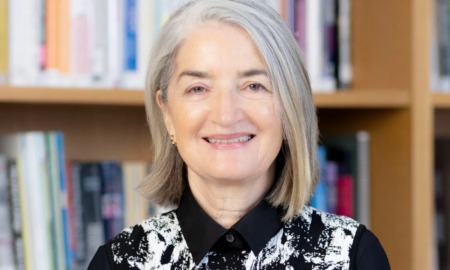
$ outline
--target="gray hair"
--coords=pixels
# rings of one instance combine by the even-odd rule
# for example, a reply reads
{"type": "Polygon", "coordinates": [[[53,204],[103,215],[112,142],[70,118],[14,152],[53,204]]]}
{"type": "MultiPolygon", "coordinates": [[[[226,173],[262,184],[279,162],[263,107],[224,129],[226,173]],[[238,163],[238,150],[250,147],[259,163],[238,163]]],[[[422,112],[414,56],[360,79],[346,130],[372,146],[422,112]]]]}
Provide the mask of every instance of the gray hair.
{"type": "Polygon", "coordinates": [[[164,124],[162,113],[157,104],[156,92],[161,89],[163,101],[167,103],[167,94],[169,82],[174,70],[176,55],[183,42],[200,24],[211,21],[233,24],[245,30],[255,44],[267,66],[280,112],[284,136],[283,146],[277,158],[277,179],[267,199],[275,206],[281,206],[286,210],[284,220],[291,218],[300,211],[309,200],[317,179],[317,161],[316,152],[318,136],[317,118],[308,76],[302,60],[299,47],[291,32],[277,12],[265,4],[255,0],[193,0],[184,5],[173,14],[162,29],[151,54],[145,92],[145,103],[152,141],[153,159],[153,169],[140,186],[140,190],[150,201],[163,205],[177,205],[185,186],[185,165],[176,148],[172,146],[164,124]]]}

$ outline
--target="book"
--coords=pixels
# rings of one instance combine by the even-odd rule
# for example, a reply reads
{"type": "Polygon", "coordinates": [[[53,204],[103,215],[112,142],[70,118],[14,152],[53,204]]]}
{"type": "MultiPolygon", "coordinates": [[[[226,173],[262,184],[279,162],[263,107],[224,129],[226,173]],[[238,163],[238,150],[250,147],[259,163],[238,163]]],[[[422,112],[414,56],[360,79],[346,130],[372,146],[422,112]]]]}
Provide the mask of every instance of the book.
{"type": "Polygon", "coordinates": [[[319,166],[319,180],[315,190],[314,194],[311,199],[311,206],[320,210],[324,211],[328,211],[328,194],[326,178],[326,173],[327,153],[327,149],[324,145],[319,145],[317,150],[317,154],[319,166]]]}
{"type": "Polygon", "coordinates": [[[8,22],[9,18],[8,7],[8,0],[0,0],[0,85],[8,83],[9,61],[8,56],[9,52],[8,47],[8,35],[9,37],[8,28],[8,22]]]}
{"type": "Polygon", "coordinates": [[[142,195],[137,193],[137,188],[144,180],[149,171],[149,164],[145,162],[133,161],[126,161],[122,163],[123,171],[124,188],[125,204],[125,226],[129,227],[141,222],[152,215],[156,215],[157,210],[152,208],[152,206],[142,195]]]}
{"type": "Polygon", "coordinates": [[[101,194],[102,205],[101,203],[104,228],[104,238],[106,241],[111,239],[119,233],[124,227],[124,200],[123,175],[121,163],[114,161],[104,161],[99,163],[102,186],[101,194]]]}
{"type": "Polygon", "coordinates": [[[17,169],[17,160],[9,160],[7,166],[7,174],[9,187],[10,209],[10,213],[12,232],[12,236],[14,251],[14,264],[17,270],[25,270],[25,250],[23,237],[22,216],[22,208],[21,204],[23,200],[20,193],[20,184],[22,183],[22,179],[19,176],[17,169]]]}
{"type": "Polygon", "coordinates": [[[100,245],[104,244],[105,240],[104,235],[105,235],[103,222],[102,207],[102,181],[100,169],[98,163],[81,163],[79,172],[80,196],[79,200],[81,200],[82,212],[82,222],[81,226],[83,231],[84,239],[77,238],[77,253],[83,248],[81,263],[85,270],[90,260],[94,255],[100,245]]]}
{"type": "Polygon", "coordinates": [[[5,270],[15,270],[14,256],[14,252],[13,233],[11,220],[10,215],[10,208],[9,187],[7,171],[7,161],[6,157],[0,154],[0,269],[5,270]]]}

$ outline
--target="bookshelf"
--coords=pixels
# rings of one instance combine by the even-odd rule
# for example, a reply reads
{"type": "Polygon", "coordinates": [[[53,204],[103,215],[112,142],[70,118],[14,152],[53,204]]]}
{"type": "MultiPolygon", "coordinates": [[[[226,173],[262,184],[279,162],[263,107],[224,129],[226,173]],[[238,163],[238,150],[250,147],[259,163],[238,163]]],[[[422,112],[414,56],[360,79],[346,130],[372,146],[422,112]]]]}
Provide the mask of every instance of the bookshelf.
{"type": "MultiPolygon", "coordinates": [[[[371,167],[372,229],[382,242],[388,254],[392,269],[418,270],[431,269],[433,240],[433,139],[435,135],[450,135],[450,125],[442,124],[450,122],[450,95],[434,94],[429,90],[430,44],[430,31],[432,16],[433,0],[381,0],[377,1],[353,1],[352,35],[354,79],[351,89],[334,93],[318,93],[314,97],[318,110],[321,133],[348,133],[364,129],[371,133],[371,167]]],[[[150,140],[143,103],[144,93],[137,91],[97,89],[18,88],[2,86],[0,90],[0,132],[31,130],[62,130],[65,135],[67,159],[84,160],[109,159],[149,161],[150,157],[150,140]]]]}

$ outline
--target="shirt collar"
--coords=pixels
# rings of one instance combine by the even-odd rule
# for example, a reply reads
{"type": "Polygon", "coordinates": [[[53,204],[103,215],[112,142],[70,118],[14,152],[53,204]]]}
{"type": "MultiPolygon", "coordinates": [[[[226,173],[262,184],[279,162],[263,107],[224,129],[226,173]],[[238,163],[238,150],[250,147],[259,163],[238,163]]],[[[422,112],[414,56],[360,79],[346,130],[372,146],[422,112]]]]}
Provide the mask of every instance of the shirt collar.
{"type": "MultiPolygon", "coordinates": [[[[228,231],[210,217],[200,206],[195,199],[188,185],[182,196],[178,209],[175,211],[184,237],[196,264],[198,264],[217,241],[220,238],[228,231]]],[[[273,208],[266,200],[262,200],[251,210],[236,223],[232,228],[241,234],[256,256],[266,245],[269,240],[278,232],[282,225],[281,218],[283,212],[281,208],[273,208]]]]}

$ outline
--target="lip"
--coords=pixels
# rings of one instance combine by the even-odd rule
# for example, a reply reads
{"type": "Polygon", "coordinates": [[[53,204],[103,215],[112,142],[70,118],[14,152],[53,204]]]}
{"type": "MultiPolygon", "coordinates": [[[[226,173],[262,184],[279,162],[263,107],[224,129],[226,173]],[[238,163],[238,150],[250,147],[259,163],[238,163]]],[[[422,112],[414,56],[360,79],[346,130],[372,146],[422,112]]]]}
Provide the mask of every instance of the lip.
{"type": "Polygon", "coordinates": [[[255,134],[247,133],[237,133],[233,134],[219,134],[209,135],[202,138],[204,141],[215,148],[222,149],[232,149],[239,148],[244,146],[253,140],[256,135],[255,134]]]}

